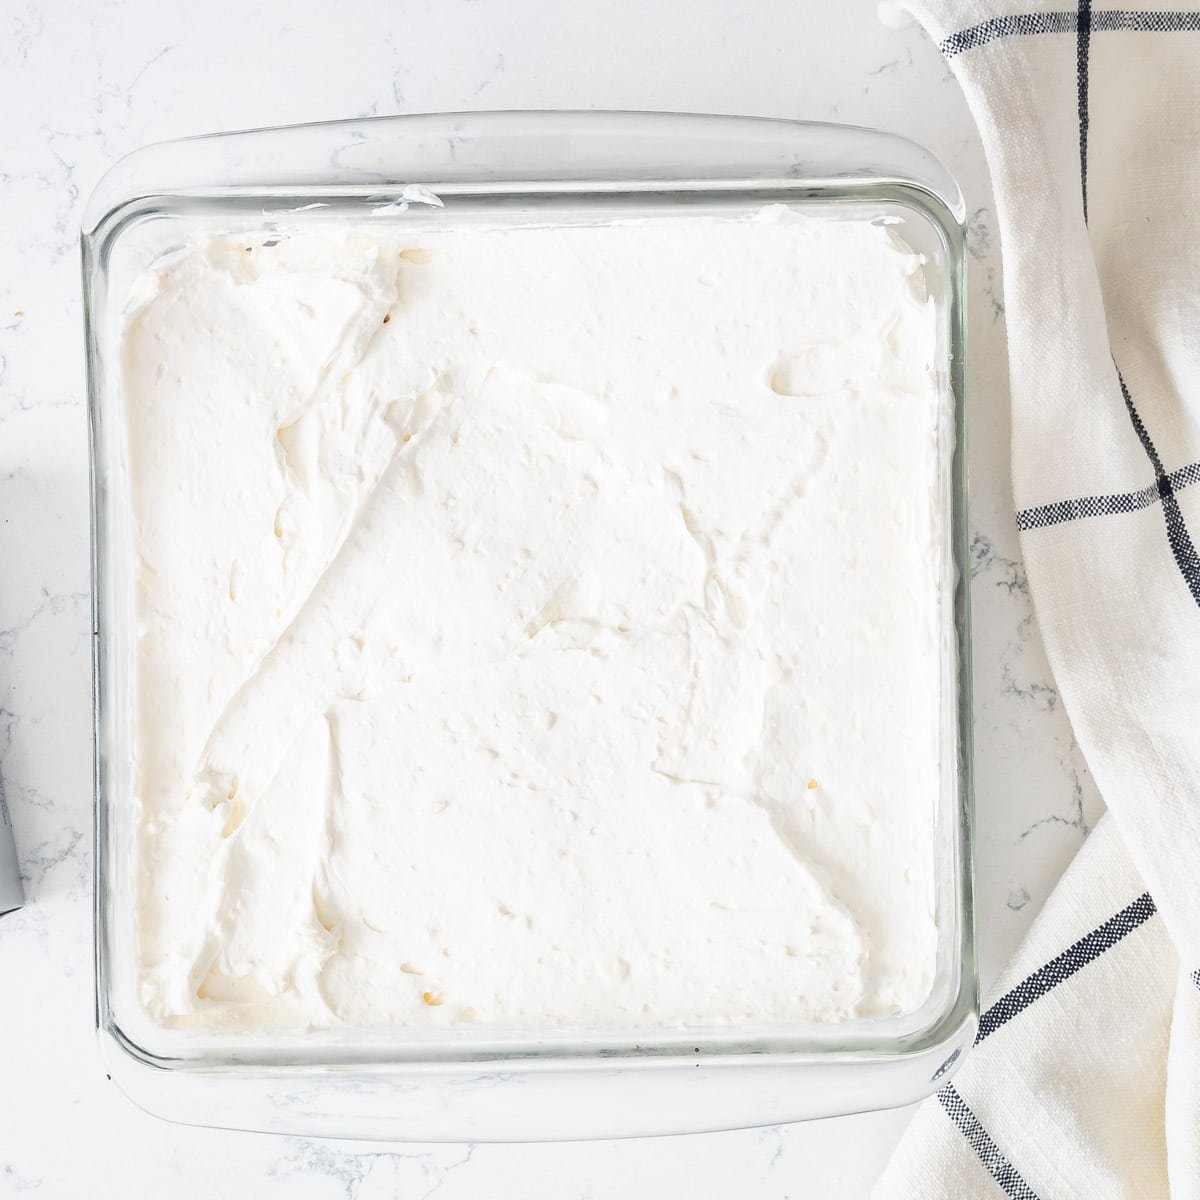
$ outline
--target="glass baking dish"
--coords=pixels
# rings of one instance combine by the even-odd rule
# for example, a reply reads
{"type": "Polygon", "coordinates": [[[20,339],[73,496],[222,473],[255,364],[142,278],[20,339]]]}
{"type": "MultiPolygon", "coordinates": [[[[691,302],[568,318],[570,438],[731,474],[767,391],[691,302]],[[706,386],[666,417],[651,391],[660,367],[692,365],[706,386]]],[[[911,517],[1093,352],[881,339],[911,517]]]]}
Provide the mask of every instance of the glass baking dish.
{"type": "Polygon", "coordinates": [[[416,1140],[510,1140],[625,1136],[746,1127],[911,1103],[932,1091],[973,1040],[977,1007],[971,864],[972,817],[963,380],[963,204],[955,183],[925,151],[897,136],[856,128],[749,118],[641,113],[504,112],[379,118],[197,138],[145,148],[123,160],[100,182],[87,207],[82,236],[91,437],[96,835],[95,931],[97,1023],[111,1074],[136,1102],[165,1117],[199,1124],[315,1135],[416,1140]],[[122,306],[134,278],[156,260],[203,233],[299,228],[338,220],[539,223],[688,212],[743,212],[768,203],[851,219],[888,220],[923,257],[938,321],[939,477],[934,483],[947,541],[940,604],[942,659],[941,785],[936,818],[937,977],[927,1003],[910,1015],[824,1025],[531,1032],[333,1029],[298,1035],[165,1030],[145,1014],[137,994],[135,910],[134,563],[119,368],[122,306]]]}

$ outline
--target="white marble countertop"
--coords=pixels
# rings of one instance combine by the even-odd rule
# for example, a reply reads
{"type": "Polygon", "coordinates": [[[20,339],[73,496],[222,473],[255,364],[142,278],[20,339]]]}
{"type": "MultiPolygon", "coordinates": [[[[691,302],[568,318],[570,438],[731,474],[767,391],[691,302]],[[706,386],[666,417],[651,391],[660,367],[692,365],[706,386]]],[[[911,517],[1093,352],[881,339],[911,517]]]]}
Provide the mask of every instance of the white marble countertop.
{"type": "Polygon", "coordinates": [[[814,0],[621,0],[549,6],[530,0],[371,0],[339,6],[318,0],[106,0],[0,0],[0,105],[7,116],[0,180],[0,761],[27,883],[28,908],[0,924],[0,1196],[262,1198],[493,1197],[631,1199],[654,1196],[864,1198],[910,1114],[908,1110],[783,1128],[669,1139],[530,1146],[357,1145],[175,1127],[135,1110],[104,1077],[93,1027],[91,948],[91,803],[87,445],[77,236],[81,204],[106,168],[139,144],[192,133],[394,112],[533,107],[659,109],[757,114],[879,125],[927,144],[959,178],[971,211],[969,355],[977,767],[979,925],[984,982],[995,977],[1100,807],[1048,673],[1030,606],[1011,512],[1003,306],[994,215],[983,154],[958,86],[920,29],[888,30],[877,22],[873,0],[831,5],[814,0]]]}

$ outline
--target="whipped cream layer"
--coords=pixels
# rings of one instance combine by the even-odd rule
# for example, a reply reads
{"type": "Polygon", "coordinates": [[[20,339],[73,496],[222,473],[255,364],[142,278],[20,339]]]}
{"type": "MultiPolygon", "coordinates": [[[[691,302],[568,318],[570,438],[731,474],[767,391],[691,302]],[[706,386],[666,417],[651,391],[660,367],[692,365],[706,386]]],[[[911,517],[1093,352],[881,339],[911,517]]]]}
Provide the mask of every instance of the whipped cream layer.
{"type": "Polygon", "coordinates": [[[139,943],[143,1003],[158,1021],[178,1026],[265,1028],[377,1025],[653,1026],[832,1021],[910,1012],[929,996],[935,967],[933,822],[938,801],[943,538],[939,508],[934,316],[919,257],[878,223],[804,217],[773,207],[744,218],[676,217],[603,225],[407,228],[403,222],[324,223],[286,236],[219,237],[181,252],[138,283],[127,311],[123,356],[137,562],[138,657],[139,943]]]}

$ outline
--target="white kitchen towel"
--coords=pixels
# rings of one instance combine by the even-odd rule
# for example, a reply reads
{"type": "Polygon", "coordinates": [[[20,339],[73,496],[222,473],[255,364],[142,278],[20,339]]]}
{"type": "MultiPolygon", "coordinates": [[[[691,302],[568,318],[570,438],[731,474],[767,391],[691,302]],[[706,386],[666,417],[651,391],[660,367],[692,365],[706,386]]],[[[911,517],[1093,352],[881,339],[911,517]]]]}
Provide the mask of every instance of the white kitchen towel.
{"type": "Polygon", "coordinates": [[[878,1200],[907,1197],[1133,1200],[1200,1198],[1200,556],[1200,273],[1200,14],[1150,3],[1131,9],[1086,2],[1070,10],[1008,0],[904,0],[947,57],[973,109],[990,163],[1000,224],[1012,388],[1013,486],[1030,589],[1054,677],[1082,750],[1110,811],[1057,888],[983,1014],[978,1043],[958,1076],[923,1106],[875,1194],[878,1200]]]}

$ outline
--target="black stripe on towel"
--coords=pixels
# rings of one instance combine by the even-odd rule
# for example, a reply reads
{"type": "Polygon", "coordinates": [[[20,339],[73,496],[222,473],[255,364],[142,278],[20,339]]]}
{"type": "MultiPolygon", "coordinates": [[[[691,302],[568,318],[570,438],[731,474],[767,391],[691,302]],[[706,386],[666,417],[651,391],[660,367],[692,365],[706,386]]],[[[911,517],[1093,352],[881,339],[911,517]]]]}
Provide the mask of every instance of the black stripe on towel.
{"type": "Polygon", "coordinates": [[[1144,894],[1079,940],[1058,956],[1024,979],[982,1014],[976,1040],[976,1045],[1038,999],[1104,953],[1156,914],[1156,905],[1148,892],[1144,894]]]}
{"type": "Polygon", "coordinates": [[[1010,1161],[1004,1156],[976,1116],[952,1084],[946,1084],[937,1094],[943,1108],[975,1152],[985,1168],[1010,1200],[1040,1200],[1010,1161]]]}
{"type": "Polygon", "coordinates": [[[1161,12],[1143,11],[1113,10],[1094,13],[1092,17],[1092,32],[1126,31],[1131,32],[1200,32],[1200,11],[1167,11],[1161,12]]]}
{"type": "Polygon", "coordinates": [[[1162,506],[1168,541],[1175,561],[1196,604],[1200,607],[1200,558],[1186,526],[1170,477],[1165,473],[1161,459],[1135,406],[1122,375],[1118,368],[1118,380],[1130,420],[1155,473],[1157,486],[1162,506]]]}
{"type": "Polygon", "coordinates": [[[1085,226],[1088,222],[1088,199],[1087,182],[1089,111],[1089,60],[1092,23],[1091,0],[1079,0],[1077,25],[1077,93],[1080,172],[1083,217],[1085,226]]]}
{"type": "Polygon", "coordinates": [[[974,49],[995,40],[1011,36],[1025,36],[1049,33],[1075,32],[1077,27],[1077,14],[1073,12],[1049,12],[1017,14],[990,19],[952,34],[940,43],[939,48],[944,56],[949,57],[974,49]]]}
{"type": "MultiPolygon", "coordinates": [[[[1022,510],[1017,513],[1018,530],[1026,531],[1092,517],[1127,513],[1151,506],[1163,499],[1158,482],[1144,488],[1128,492],[1108,495],[1088,496],[1070,500],[1059,501],[1022,510]]],[[[1171,472],[1167,477],[1174,493],[1200,481],[1200,461],[1171,472]]]]}
{"type": "MultiPolygon", "coordinates": [[[[1079,32],[1078,12],[1057,11],[1053,12],[1016,14],[989,19],[950,35],[940,43],[939,48],[945,57],[952,57],[1007,37],[1079,32]]],[[[1200,11],[1171,11],[1113,10],[1093,13],[1091,19],[1091,32],[1200,32],[1200,11]]]]}

